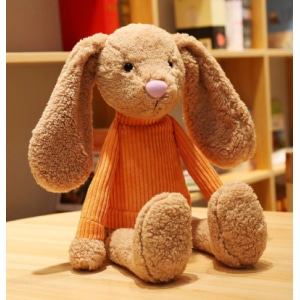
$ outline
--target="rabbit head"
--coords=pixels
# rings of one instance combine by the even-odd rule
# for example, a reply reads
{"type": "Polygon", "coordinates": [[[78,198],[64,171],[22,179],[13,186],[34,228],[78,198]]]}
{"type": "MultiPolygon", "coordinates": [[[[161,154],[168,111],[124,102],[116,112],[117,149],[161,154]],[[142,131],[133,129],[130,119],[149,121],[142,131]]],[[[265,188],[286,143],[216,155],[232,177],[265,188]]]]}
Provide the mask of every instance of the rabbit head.
{"type": "Polygon", "coordinates": [[[132,24],[132,25],[119,29],[113,34],[107,37],[106,44],[99,55],[96,79],[96,82],[105,101],[117,111],[128,116],[145,119],[154,118],[158,118],[170,112],[179,102],[185,77],[185,70],[181,55],[176,45],[172,36],[168,33],[153,26],[132,24]]]}

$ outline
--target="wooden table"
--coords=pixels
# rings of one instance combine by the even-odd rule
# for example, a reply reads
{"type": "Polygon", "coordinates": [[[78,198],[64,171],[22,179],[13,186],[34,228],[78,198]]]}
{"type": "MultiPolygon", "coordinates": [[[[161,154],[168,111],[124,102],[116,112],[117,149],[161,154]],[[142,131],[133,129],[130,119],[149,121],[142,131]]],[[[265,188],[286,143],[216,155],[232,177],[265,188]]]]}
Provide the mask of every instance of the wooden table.
{"type": "MultiPolygon", "coordinates": [[[[185,271],[175,282],[163,285],[155,285],[144,283],[126,270],[109,262],[99,271],[93,272],[79,272],[72,270],[68,261],[68,251],[69,245],[75,234],[79,217],[78,211],[36,217],[7,222],[7,247],[6,260],[7,274],[7,300],[20,299],[20,300],[35,299],[41,300],[48,299],[54,300],[83,299],[91,300],[96,299],[140,299],[162,300],[166,299],[179,300],[202,299],[230,299],[285,300],[292,299],[293,291],[293,229],[292,224],[293,214],[282,212],[265,212],[269,233],[267,248],[260,260],[253,268],[245,270],[236,270],[228,268],[217,262],[212,256],[194,251],[185,271]]],[[[206,208],[193,208],[193,216],[206,217],[206,208]]]]}

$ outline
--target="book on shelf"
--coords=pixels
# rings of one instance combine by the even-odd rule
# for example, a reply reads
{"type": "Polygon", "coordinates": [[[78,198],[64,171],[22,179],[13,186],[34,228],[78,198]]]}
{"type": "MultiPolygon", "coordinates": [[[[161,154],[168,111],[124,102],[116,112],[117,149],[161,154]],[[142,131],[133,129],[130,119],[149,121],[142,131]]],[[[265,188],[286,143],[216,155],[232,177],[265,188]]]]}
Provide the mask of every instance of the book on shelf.
{"type": "Polygon", "coordinates": [[[279,149],[287,146],[287,142],[285,126],[285,119],[283,107],[283,104],[280,99],[277,98],[273,98],[271,102],[272,114],[272,130],[273,146],[273,150],[277,150],[279,149]]]}
{"type": "Polygon", "coordinates": [[[252,0],[242,0],[242,5],[243,25],[243,43],[244,49],[248,49],[252,47],[252,0]]]}
{"type": "Polygon", "coordinates": [[[225,21],[225,0],[205,0],[201,1],[193,0],[188,0],[184,1],[180,0],[174,0],[175,24],[176,31],[182,33],[187,33],[194,36],[204,44],[208,49],[222,49],[226,48],[225,21]]]}
{"type": "Polygon", "coordinates": [[[87,1],[81,0],[59,0],[59,6],[62,38],[63,42],[63,51],[70,51],[78,41],[85,37],[90,36],[96,33],[101,32],[106,34],[110,34],[116,30],[120,26],[118,0],[91,0],[87,1]]]}
{"type": "Polygon", "coordinates": [[[275,181],[276,211],[293,211],[293,205],[292,201],[293,195],[293,147],[285,147],[280,149],[276,150],[272,153],[272,166],[281,165],[285,165],[286,169],[284,173],[280,173],[279,175],[275,176],[275,181]]]}
{"type": "Polygon", "coordinates": [[[284,175],[280,175],[282,176],[277,176],[275,179],[275,186],[276,206],[276,210],[279,211],[285,212],[288,211],[287,202],[287,193],[285,177],[284,175]]]}
{"type": "Polygon", "coordinates": [[[251,9],[252,5],[251,0],[225,0],[226,23],[226,27],[227,49],[230,50],[237,51],[246,49],[251,48],[252,44],[252,13],[251,9]]]}
{"type": "Polygon", "coordinates": [[[227,47],[225,47],[229,50],[239,51],[244,49],[243,40],[243,9],[242,0],[226,0],[225,3],[225,17],[226,23],[225,28],[227,43],[227,47]]]}

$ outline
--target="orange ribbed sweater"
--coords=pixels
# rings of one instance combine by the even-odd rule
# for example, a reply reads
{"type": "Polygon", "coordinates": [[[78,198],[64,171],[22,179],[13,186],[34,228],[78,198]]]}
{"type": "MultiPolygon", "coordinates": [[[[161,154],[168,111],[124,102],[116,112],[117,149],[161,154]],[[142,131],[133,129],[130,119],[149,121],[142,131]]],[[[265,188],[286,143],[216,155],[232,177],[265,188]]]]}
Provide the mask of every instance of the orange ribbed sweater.
{"type": "Polygon", "coordinates": [[[189,172],[201,190],[206,199],[209,200],[211,195],[221,184],[220,179],[205,157],[192,143],[178,123],[169,115],[153,120],[142,120],[128,117],[116,112],[116,116],[107,134],[93,180],[87,193],[82,210],[77,234],[78,238],[98,239],[103,240],[105,236],[105,228],[133,228],[138,213],[145,203],[157,194],[164,192],[177,192],[182,193],[190,204],[190,196],[183,175],[181,156],[189,172]]]}

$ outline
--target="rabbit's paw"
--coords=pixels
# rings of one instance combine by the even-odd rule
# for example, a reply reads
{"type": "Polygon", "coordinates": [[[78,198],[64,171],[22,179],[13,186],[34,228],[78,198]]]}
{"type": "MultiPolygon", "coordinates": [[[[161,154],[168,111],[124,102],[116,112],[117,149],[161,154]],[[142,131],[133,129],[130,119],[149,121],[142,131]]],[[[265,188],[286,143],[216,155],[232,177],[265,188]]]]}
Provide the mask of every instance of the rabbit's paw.
{"type": "Polygon", "coordinates": [[[180,193],[162,193],[152,198],[143,208],[140,212],[136,222],[134,239],[133,258],[137,275],[144,280],[155,283],[166,282],[170,281],[183,272],[190,256],[192,249],[191,226],[191,215],[190,208],[185,198],[180,193]]]}
{"type": "Polygon", "coordinates": [[[87,270],[91,271],[96,270],[100,268],[104,261],[106,256],[106,252],[105,247],[103,241],[98,240],[94,240],[83,238],[75,238],[72,242],[69,249],[69,255],[71,264],[74,269],[87,270]]]}
{"type": "Polygon", "coordinates": [[[235,268],[242,268],[250,266],[257,262],[265,250],[267,239],[267,226],[264,217],[262,208],[255,194],[250,186],[244,183],[238,181],[234,181],[225,184],[218,189],[212,196],[208,205],[208,223],[211,241],[211,245],[212,251],[216,258],[228,266],[235,268]]]}

